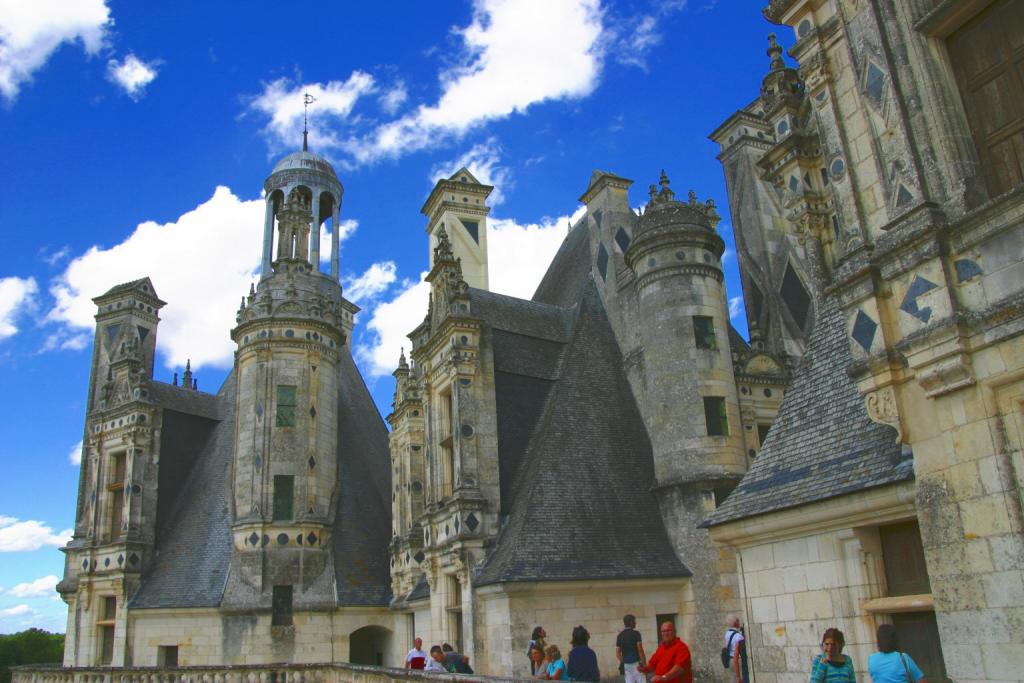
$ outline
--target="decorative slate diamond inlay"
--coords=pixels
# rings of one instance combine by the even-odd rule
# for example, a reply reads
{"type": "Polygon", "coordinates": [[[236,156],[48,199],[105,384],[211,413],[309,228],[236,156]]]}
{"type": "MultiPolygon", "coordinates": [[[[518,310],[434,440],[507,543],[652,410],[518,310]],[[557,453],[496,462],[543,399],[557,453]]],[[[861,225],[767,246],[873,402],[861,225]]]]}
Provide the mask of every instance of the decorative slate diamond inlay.
{"type": "Polygon", "coordinates": [[[982,274],[982,270],[975,261],[968,259],[959,259],[954,262],[954,264],[959,282],[963,282],[982,274]]]}
{"type": "Polygon", "coordinates": [[[83,559],[82,566],[83,570],[87,569],[89,563],[87,559],[85,559],[84,561],[83,559]]]}
{"type": "Polygon", "coordinates": [[[104,565],[105,567],[109,567],[110,565],[110,559],[108,556],[104,561],[104,565]]]}
{"type": "Polygon", "coordinates": [[[262,459],[260,456],[256,456],[255,461],[254,460],[256,469],[261,469],[262,465],[262,459]]]}
{"type": "Polygon", "coordinates": [[[917,299],[924,294],[932,290],[937,288],[937,285],[926,279],[918,275],[910,285],[900,306],[900,309],[925,323],[929,321],[932,310],[930,307],[918,308],[917,299]]]}
{"type": "Polygon", "coordinates": [[[316,464],[316,459],[312,456],[311,455],[308,461],[308,465],[310,469],[314,469],[316,464]]]}
{"type": "Polygon", "coordinates": [[[316,415],[316,411],[314,406],[313,408],[311,405],[310,412],[311,419],[315,419],[316,415]]]}
{"type": "Polygon", "coordinates": [[[459,532],[461,525],[460,519],[457,516],[454,521],[454,525],[456,532],[459,532]]]}
{"type": "Polygon", "coordinates": [[[298,545],[302,545],[304,540],[304,538],[301,532],[296,536],[296,541],[298,545]]]}
{"type": "Polygon", "coordinates": [[[255,412],[258,418],[262,418],[263,414],[263,405],[258,403],[255,408],[255,412]]]}
{"type": "Polygon", "coordinates": [[[124,558],[123,554],[119,554],[117,561],[118,566],[122,566],[124,563],[124,558]]]}
{"type": "Polygon", "coordinates": [[[269,544],[270,540],[268,534],[263,534],[261,540],[261,544],[262,546],[266,546],[269,544]]]}
{"type": "Polygon", "coordinates": [[[418,563],[422,563],[422,562],[425,558],[425,556],[423,552],[418,552],[414,557],[415,561],[418,563]]]}
{"type": "Polygon", "coordinates": [[[139,560],[139,558],[137,554],[133,553],[128,556],[128,560],[129,564],[134,565],[138,564],[139,560]]]}
{"type": "Polygon", "coordinates": [[[248,542],[255,547],[258,543],[260,538],[259,535],[254,532],[252,532],[248,538],[248,542]]]}
{"type": "Polygon", "coordinates": [[[851,335],[856,342],[866,351],[870,350],[877,328],[877,323],[869,316],[861,310],[858,310],[851,335]]]}
{"type": "Polygon", "coordinates": [[[607,273],[608,258],[608,253],[603,244],[601,244],[597,257],[597,262],[598,270],[603,280],[606,279],[607,273]]]}
{"type": "Polygon", "coordinates": [[[289,536],[285,533],[278,533],[277,539],[276,539],[279,545],[287,545],[289,540],[289,536]]]}
{"type": "Polygon", "coordinates": [[[475,531],[479,525],[479,521],[475,514],[471,512],[466,519],[466,524],[470,531],[475,531]]]}
{"type": "Polygon", "coordinates": [[[311,532],[307,535],[306,539],[308,544],[311,545],[315,545],[317,541],[317,536],[312,532],[311,532]]]}

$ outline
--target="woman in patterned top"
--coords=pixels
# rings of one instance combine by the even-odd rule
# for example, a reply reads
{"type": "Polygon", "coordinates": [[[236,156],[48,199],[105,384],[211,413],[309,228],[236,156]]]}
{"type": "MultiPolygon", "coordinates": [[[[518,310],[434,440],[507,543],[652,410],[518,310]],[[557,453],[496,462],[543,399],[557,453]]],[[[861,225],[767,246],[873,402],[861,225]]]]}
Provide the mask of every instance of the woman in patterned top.
{"type": "Polygon", "coordinates": [[[829,628],[824,633],[822,639],[822,646],[823,654],[816,656],[812,662],[812,669],[810,677],[810,683],[856,683],[856,678],[851,657],[842,654],[842,650],[845,644],[843,633],[837,628],[829,628]]]}

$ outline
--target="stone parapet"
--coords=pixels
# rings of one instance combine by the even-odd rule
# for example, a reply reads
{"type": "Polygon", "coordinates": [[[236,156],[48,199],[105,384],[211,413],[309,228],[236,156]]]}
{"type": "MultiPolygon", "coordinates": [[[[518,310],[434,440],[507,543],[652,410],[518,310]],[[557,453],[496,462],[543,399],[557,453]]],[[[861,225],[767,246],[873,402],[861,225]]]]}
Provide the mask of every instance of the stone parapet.
{"type": "Polygon", "coordinates": [[[12,667],[12,683],[389,683],[401,681],[416,682],[424,681],[452,683],[456,681],[464,683],[468,681],[510,682],[518,679],[493,677],[414,672],[401,669],[339,663],[291,665],[284,664],[255,666],[245,665],[182,667],[128,667],[124,668],[43,666],[37,665],[12,667]]]}

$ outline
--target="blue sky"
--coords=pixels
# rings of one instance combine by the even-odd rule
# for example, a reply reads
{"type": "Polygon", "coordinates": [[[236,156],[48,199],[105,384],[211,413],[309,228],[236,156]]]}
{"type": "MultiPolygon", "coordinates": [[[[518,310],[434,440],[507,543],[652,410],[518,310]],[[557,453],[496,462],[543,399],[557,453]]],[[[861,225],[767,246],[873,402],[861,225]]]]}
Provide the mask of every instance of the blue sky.
{"type": "MultiPolygon", "coordinates": [[[[154,377],[165,382],[190,359],[201,389],[216,392],[232,362],[229,329],[259,262],[263,210],[259,192],[276,158],[301,146],[302,92],[312,92],[310,148],[330,158],[345,187],[340,228],[342,281],[347,295],[362,307],[354,338],[357,360],[383,414],[389,410],[397,351],[426,311],[422,275],[428,261],[425,219],[418,211],[436,179],[466,165],[483,181],[496,185],[489,232],[491,289],[528,298],[561,238],[595,167],[635,180],[631,200],[639,207],[663,167],[680,195],[691,189],[720,205],[723,235],[731,242],[727,197],[710,130],[754,98],[767,67],[766,35],[776,29],[760,16],[763,3],[732,0],[488,0],[393,4],[365,3],[133,3],[110,0],[0,1],[0,374],[4,379],[0,419],[0,634],[35,626],[63,632],[66,610],[52,589],[64,569],[60,548],[73,525],[94,310],[90,299],[117,283],[149,275],[164,301],[154,377]]],[[[727,253],[728,288],[737,326],[744,331],[735,256],[727,253]]]]}

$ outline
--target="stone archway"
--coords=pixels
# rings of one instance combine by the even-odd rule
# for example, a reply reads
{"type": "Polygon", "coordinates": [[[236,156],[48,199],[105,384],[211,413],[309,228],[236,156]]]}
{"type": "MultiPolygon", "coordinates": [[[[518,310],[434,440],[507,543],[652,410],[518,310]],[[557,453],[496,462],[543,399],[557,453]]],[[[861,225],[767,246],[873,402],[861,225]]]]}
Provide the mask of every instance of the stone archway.
{"type": "Polygon", "coordinates": [[[382,626],[370,625],[358,629],[352,632],[349,637],[349,662],[355,664],[384,666],[391,649],[392,631],[382,626]]]}

